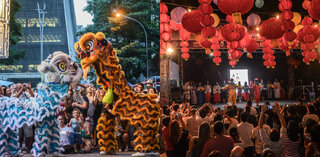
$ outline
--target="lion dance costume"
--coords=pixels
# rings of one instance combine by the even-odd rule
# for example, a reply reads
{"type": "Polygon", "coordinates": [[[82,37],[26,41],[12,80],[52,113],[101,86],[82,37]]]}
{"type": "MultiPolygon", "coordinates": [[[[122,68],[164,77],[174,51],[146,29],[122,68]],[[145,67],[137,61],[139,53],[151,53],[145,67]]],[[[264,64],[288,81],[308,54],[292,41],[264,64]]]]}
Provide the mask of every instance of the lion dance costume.
{"type": "Polygon", "coordinates": [[[90,65],[94,67],[97,77],[97,84],[102,85],[104,89],[109,95],[112,90],[114,94],[118,96],[117,100],[114,104],[111,113],[107,112],[102,114],[98,121],[97,130],[98,131],[97,136],[100,147],[100,151],[108,152],[118,150],[117,146],[115,132],[115,127],[116,123],[113,115],[120,115],[121,119],[127,120],[136,127],[134,134],[135,138],[134,142],[136,143],[135,150],[146,152],[159,149],[158,140],[156,136],[159,128],[159,118],[160,114],[159,111],[160,107],[156,101],[152,99],[153,95],[141,94],[137,94],[131,90],[123,72],[115,51],[111,43],[107,41],[104,34],[100,32],[96,33],[88,33],[82,36],[79,42],[75,42],[75,48],[81,61],[81,65],[84,70],[84,78],[90,69],[90,65]]]}
{"type": "Polygon", "coordinates": [[[18,129],[24,125],[30,126],[36,124],[35,136],[35,140],[32,151],[34,156],[44,156],[48,153],[59,154],[63,149],[60,145],[59,138],[60,140],[59,131],[56,119],[57,109],[59,107],[59,102],[67,93],[70,81],[77,82],[82,78],[82,70],[76,64],[71,62],[71,57],[62,52],[58,51],[49,56],[45,61],[43,61],[38,69],[42,76],[42,82],[38,84],[37,88],[38,90],[37,97],[28,99],[22,99],[10,97],[0,97],[0,156],[17,156],[19,146],[18,141],[18,129]]]}

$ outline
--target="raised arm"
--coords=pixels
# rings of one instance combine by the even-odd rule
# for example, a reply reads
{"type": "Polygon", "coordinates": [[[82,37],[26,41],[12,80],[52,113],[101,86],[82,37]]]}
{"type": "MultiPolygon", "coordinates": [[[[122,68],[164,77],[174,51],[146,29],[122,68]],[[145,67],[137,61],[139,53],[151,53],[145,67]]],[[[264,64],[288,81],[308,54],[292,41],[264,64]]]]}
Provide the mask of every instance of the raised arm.
{"type": "Polygon", "coordinates": [[[286,128],[286,123],[284,118],[280,111],[280,107],[279,103],[275,102],[274,107],[275,107],[275,111],[278,116],[281,123],[281,126],[284,128],[286,128]]]}
{"type": "Polygon", "coordinates": [[[259,120],[258,125],[260,129],[263,128],[264,122],[264,115],[266,108],[266,106],[264,105],[261,106],[261,111],[259,120]]]}

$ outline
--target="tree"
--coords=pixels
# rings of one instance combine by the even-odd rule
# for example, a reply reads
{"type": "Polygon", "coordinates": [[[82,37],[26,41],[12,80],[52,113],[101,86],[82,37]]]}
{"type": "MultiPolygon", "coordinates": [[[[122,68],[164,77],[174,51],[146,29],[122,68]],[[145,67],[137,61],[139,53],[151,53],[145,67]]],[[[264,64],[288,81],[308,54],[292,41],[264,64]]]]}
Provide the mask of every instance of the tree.
{"type": "Polygon", "coordinates": [[[121,64],[124,71],[129,82],[137,82],[137,77],[138,79],[142,73],[146,77],[146,68],[147,70],[146,59],[147,55],[145,49],[145,35],[141,26],[134,21],[122,17],[118,18],[115,17],[116,12],[120,12],[125,15],[140,21],[147,31],[149,49],[148,47],[149,55],[149,73],[155,75],[159,75],[159,38],[160,34],[159,21],[159,8],[160,4],[155,0],[142,1],[140,0],[129,0],[125,1],[111,0],[90,0],[84,11],[86,11],[93,15],[93,25],[88,26],[76,33],[79,35],[89,32],[96,32],[100,31],[105,33],[109,41],[111,41],[118,54],[120,64],[121,64]]]}
{"type": "Polygon", "coordinates": [[[1,59],[0,61],[0,65],[12,65],[17,64],[20,58],[24,58],[26,53],[26,51],[24,50],[17,50],[13,48],[20,40],[20,39],[23,35],[21,30],[21,26],[15,19],[15,15],[21,8],[21,6],[18,0],[11,0],[10,9],[10,27],[9,48],[9,57],[6,59],[1,59]]]}

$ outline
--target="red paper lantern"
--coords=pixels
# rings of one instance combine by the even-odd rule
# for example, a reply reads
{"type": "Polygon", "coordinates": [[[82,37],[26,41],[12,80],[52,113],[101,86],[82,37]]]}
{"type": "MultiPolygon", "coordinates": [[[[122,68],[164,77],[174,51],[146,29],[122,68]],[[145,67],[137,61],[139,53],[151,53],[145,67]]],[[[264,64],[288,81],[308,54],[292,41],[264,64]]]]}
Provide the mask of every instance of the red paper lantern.
{"type": "Polygon", "coordinates": [[[310,4],[310,6],[308,12],[311,17],[317,20],[320,20],[320,0],[312,0],[310,4]]]}
{"type": "Polygon", "coordinates": [[[198,1],[200,4],[207,3],[211,3],[212,0],[198,0],[198,1]]]}
{"type": "Polygon", "coordinates": [[[161,3],[160,4],[160,14],[166,14],[168,12],[168,8],[165,4],[161,3]]]}
{"type": "Polygon", "coordinates": [[[216,32],[216,28],[215,27],[207,26],[209,27],[204,27],[201,32],[201,35],[206,38],[213,36],[215,36],[216,32]]]}
{"type": "Polygon", "coordinates": [[[286,41],[292,41],[296,39],[297,35],[296,33],[292,31],[289,31],[285,33],[284,36],[283,36],[286,41]]]}
{"type": "Polygon", "coordinates": [[[207,39],[205,39],[205,40],[199,43],[201,47],[206,48],[211,48],[212,43],[207,39]]]}
{"type": "Polygon", "coordinates": [[[171,40],[171,32],[163,32],[161,35],[162,40],[166,42],[170,40],[171,40]]]}
{"type": "Polygon", "coordinates": [[[213,57],[214,56],[216,57],[221,56],[221,52],[217,50],[216,49],[213,53],[213,57]]]}
{"type": "Polygon", "coordinates": [[[184,8],[182,7],[177,7],[173,9],[170,14],[171,15],[171,19],[178,24],[182,24],[181,23],[182,16],[188,11],[184,8]]]}
{"type": "Polygon", "coordinates": [[[281,24],[281,29],[284,31],[293,30],[295,27],[295,23],[292,21],[282,21],[281,24]]]}
{"type": "Polygon", "coordinates": [[[219,65],[221,62],[222,61],[220,57],[215,57],[214,56],[213,61],[216,65],[219,65]]]}
{"type": "Polygon", "coordinates": [[[210,26],[214,24],[214,18],[209,14],[204,14],[206,15],[202,15],[200,20],[200,24],[204,27],[206,26],[210,26]]]}
{"type": "Polygon", "coordinates": [[[186,41],[190,39],[190,34],[191,36],[190,32],[189,32],[182,28],[181,27],[179,31],[180,35],[180,39],[186,41]]]}
{"type": "Polygon", "coordinates": [[[258,42],[257,44],[256,40],[252,39],[250,39],[249,43],[246,48],[248,52],[252,52],[256,51],[258,47],[258,42]]]}
{"type": "Polygon", "coordinates": [[[292,6],[292,2],[289,0],[282,0],[279,4],[278,6],[280,11],[289,10],[291,10],[292,6]]]}
{"type": "Polygon", "coordinates": [[[235,41],[239,41],[242,40],[246,32],[245,31],[244,27],[242,27],[242,25],[230,23],[228,24],[226,24],[221,30],[221,35],[224,39],[225,40],[229,42],[235,41]]]}
{"type": "MultiPolygon", "coordinates": [[[[171,19],[170,21],[170,25],[173,30],[179,30],[181,28],[181,24],[178,24],[171,19]]],[[[161,27],[160,28],[160,33],[161,31],[161,27]]],[[[161,26],[161,24],[159,25],[161,26]]]]}
{"type": "Polygon", "coordinates": [[[188,60],[190,56],[189,53],[183,53],[181,56],[183,59],[188,60]]]}
{"type": "Polygon", "coordinates": [[[267,39],[275,39],[279,38],[283,36],[284,32],[281,27],[281,20],[276,18],[269,18],[269,19],[265,21],[261,24],[260,31],[261,36],[262,36],[267,39]]]}
{"type": "Polygon", "coordinates": [[[233,17],[231,15],[227,15],[226,20],[228,23],[233,23],[233,17]]]}
{"type": "Polygon", "coordinates": [[[198,7],[198,10],[203,14],[209,14],[213,13],[213,7],[208,3],[204,3],[202,4],[198,7]]]}
{"type": "Polygon", "coordinates": [[[170,21],[170,17],[166,14],[162,13],[164,14],[160,14],[160,22],[163,23],[168,23],[170,21]]]}
{"type": "Polygon", "coordinates": [[[294,16],[293,12],[289,10],[286,10],[282,12],[280,16],[282,20],[291,20],[294,16]]]}
{"type": "Polygon", "coordinates": [[[217,3],[219,10],[228,15],[232,15],[232,13],[241,12],[239,13],[244,14],[246,13],[253,7],[254,1],[255,0],[218,0],[217,3]]]}
{"type": "Polygon", "coordinates": [[[310,1],[309,0],[305,0],[302,5],[305,10],[308,10],[310,6],[310,1]]]}
{"type": "Polygon", "coordinates": [[[201,14],[200,11],[196,10],[192,10],[191,12],[186,13],[183,15],[181,23],[182,23],[183,28],[189,32],[193,33],[197,33],[201,32],[202,28],[201,24],[200,23],[201,14]]]}
{"type": "Polygon", "coordinates": [[[302,21],[302,25],[304,26],[311,25],[313,21],[312,18],[308,17],[305,17],[302,21]]]}
{"type": "Polygon", "coordinates": [[[189,46],[189,45],[188,41],[182,41],[180,44],[180,46],[185,47],[189,46]]]}

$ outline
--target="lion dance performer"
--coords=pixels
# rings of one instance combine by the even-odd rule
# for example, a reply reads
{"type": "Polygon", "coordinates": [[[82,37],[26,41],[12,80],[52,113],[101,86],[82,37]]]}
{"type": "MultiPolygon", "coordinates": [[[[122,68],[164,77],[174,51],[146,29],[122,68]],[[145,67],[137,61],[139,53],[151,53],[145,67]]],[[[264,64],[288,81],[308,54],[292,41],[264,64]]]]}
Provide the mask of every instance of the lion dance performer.
{"type": "Polygon", "coordinates": [[[228,103],[229,101],[232,105],[236,105],[236,89],[237,85],[234,83],[234,79],[232,78],[231,78],[227,85],[224,87],[223,88],[223,89],[228,90],[228,96],[229,94],[228,99],[228,103]]]}
{"type": "Polygon", "coordinates": [[[35,136],[35,140],[32,151],[34,156],[44,156],[47,154],[61,155],[60,152],[64,150],[60,145],[59,138],[60,140],[59,131],[56,119],[57,110],[60,106],[59,103],[67,93],[68,89],[70,83],[76,83],[82,78],[82,69],[76,64],[71,62],[71,57],[64,53],[59,51],[49,55],[45,61],[42,61],[38,69],[41,74],[42,82],[37,85],[37,97],[28,99],[22,99],[10,97],[0,97],[0,156],[14,156],[19,155],[18,150],[19,146],[18,141],[18,128],[22,127],[25,124],[29,126],[36,124],[35,136]]]}
{"type": "Polygon", "coordinates": [[[135,138],[134,142],[136,145],[135,150],[143,152],[147,152],[157,150],[159,149],[158,140],[156,136],[159,128],[159,118],[160,114],[159,111],[160,107],[157,102],[153,99],[154,95],[141,94],[133,92],[130,88],[123,72],[115,51],[111,43],[107,41],[105,35],[101,32],[95,33],[88,33],[82,36],[79,42],[75,43],[75,48],[81,61],[81,65],[84,70],[84,78],[90,69],[90,65],[94,67],[97,77],[97,84],[102,85],[105,91],[113,92],[118,98],[112,106],[111,101],[105,104],[111,103],[106,107],[110,109],[110,112],[106,114],[102,114],[98,122],[97,129],[98,133],[97,136],[100,147],[101,155],[111,151],[115,151],[118,150],[115,135],[115,124],[114,115],[120,115],[121,119],[127,120],[136,127],[134,134],[135,138]]]}

